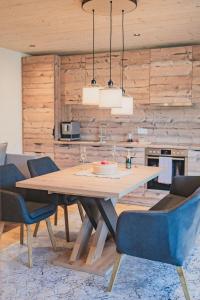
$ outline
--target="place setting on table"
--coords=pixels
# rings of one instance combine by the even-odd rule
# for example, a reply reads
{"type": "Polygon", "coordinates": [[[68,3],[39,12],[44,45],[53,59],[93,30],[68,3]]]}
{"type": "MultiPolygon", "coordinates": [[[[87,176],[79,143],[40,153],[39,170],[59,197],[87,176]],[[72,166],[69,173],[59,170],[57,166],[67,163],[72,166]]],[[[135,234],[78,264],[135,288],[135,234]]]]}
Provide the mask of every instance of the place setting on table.
{"type": "Polygon", "coordinates": [[[160,171],[159,167],[153,167],[131,164],[136,154],[133,150],[128,149],[123,165],[117,162],[116,147],[113,146],[111,160],[102,159],[104,160],[87,163],[87,147],[80,146],[80,165],[75,166],[52,173],[17,182],[17,187],[32,189],[36,189],[45,190],[49,192],[70,195],[76,195],[85,211],[85,216],[79,232],[78,232],[74,243],[72,249],[66,248],[54,259],[53,264],[69,268],[99,275],[104,275],[112,266],[114,262],[116,248],[115,241],[116,226],[118,217],[115,207],[117,202],[123,197],[132,192],[136,189],[159,175],[160,171]]]}
{"type": "Polygon", "coordinates": [[[80,171],[76,172],[75,175],[80,176],[84,176],[104,178],[119,179],[132,173],[132,168],[137,168],[137,165],[133,165],[133,159],[135,158],[136,152],[132,152],[128,148],[127,155],[125,158],[125,164],[119,164],[116,157],[117,155],[117,149],[115,144],[114,143],[112,150],[112,161],[106,160],[96,161],[89,164],[91,165],[86,167],[84,164],[87,163],[87,153],[86,148],[85,146],[81,147],[80,148],[80,162],[82,163],[82,167],[80,171]]]}

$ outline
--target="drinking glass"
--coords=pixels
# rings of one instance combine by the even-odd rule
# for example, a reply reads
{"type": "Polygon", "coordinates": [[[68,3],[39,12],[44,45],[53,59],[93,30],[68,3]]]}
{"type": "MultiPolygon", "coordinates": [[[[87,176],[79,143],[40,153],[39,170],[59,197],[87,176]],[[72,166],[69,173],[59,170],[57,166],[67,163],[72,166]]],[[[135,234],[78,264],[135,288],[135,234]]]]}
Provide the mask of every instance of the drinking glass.
{"type": "Polygon", "coordinates": [[[116,162],[117,148],[115,143],[112,148],[112,158],[113,162],[116,162]]]}
{"type": "Polygon", "coordinates": [[[83,164],[85,164],[87,160],[87,154],[86,147],[85,146],[81,146],[80,149],[80,162],[83,164]]]}

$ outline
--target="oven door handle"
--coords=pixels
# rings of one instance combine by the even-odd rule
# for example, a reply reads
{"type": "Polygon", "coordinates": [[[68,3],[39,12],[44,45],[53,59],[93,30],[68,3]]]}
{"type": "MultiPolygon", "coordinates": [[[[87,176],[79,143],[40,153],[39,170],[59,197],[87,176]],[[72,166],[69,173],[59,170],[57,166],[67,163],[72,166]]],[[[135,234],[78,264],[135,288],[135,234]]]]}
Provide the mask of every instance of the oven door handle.
{"type": "MultiPolygon", "coordinates": [[[[172,157],[172,160],[180,161],[184,161],[186,159],[184,158],[180,158],[176,157],[178,158],[172,157]]],[[[149,156],[148,155],[147,159],[155,159],[159,160],[159,157],[149,156]]],[[[169,156],[160,156],[163,157],[171,157],[169,156]]]]}

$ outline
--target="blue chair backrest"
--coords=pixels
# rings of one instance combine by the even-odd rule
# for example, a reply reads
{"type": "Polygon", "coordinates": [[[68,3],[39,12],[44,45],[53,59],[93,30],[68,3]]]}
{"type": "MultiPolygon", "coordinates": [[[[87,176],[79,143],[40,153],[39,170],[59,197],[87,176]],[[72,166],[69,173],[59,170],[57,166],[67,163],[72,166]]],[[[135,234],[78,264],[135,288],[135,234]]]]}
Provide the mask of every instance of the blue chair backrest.
{"type": "Polygon", "coordinates": [[[28,166],[31,176],[32,177],[40,176],[43,175],[54,172],[58,171],[59,169],[50,157],[42,157],[42,158],[30,160],[27,162],[28,166]]]}
{"type": "Polygon", "coordinates": [[[193,247],[198,235],[200,228],[200,187],[195,192],[181,203],[174,204],[174,208],[155,211],[151,210],[147,211],[126,211],[120,214],[117,224],[116,243],[118,252],[155,261],[181,266],[193,247]]]}
{"type": "Polygon", "coordinates": [[[169,212],[169,216],[168,220],[169,224],[169,246],[172,259],[175,258],[175,263],[181,265],[190,252],[196,240],[199,233],[200,227],[200,187],[180,205],[169,212]]]}
{"type": "Polygon", "coordinates": [[[25,179],[24,175],[22,174],[14,164],[7,164],[9,165],[0,166],[0,189],[6,189],[4,190],[14,191],[16,190],[15,186],[17,181],[20,181],[25,179]]]}

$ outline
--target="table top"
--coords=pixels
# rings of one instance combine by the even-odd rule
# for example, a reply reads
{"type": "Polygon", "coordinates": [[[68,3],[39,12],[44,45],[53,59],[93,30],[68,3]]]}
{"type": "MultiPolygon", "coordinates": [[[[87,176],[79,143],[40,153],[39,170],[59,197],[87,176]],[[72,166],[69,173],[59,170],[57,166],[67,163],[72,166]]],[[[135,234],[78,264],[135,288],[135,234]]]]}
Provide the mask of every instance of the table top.
{"type": "Polygon", "coordinates": [[[97,177],[79,176],[75,174],[84,168],[87,169],[91,167],[90,163],[83,165],[65,169],[60,171],[32,178],[17,182],[16,186],[22,188],[44,190],[51,192],[60,193],[68,195],[74,195],[91,197],[100,198],[114,198],[119,199],[128,194],[134,191],[135,189],[151,180],[152,179],[158,176],[160,172],[160,168],[156,167],[142,166],[133,166],[131,170],[130,175],[125,176],[119,179],[103,178],[97,177]]]}

